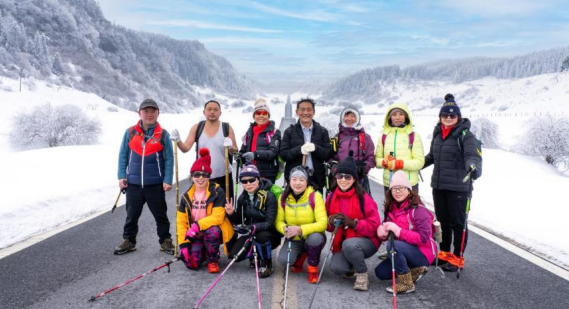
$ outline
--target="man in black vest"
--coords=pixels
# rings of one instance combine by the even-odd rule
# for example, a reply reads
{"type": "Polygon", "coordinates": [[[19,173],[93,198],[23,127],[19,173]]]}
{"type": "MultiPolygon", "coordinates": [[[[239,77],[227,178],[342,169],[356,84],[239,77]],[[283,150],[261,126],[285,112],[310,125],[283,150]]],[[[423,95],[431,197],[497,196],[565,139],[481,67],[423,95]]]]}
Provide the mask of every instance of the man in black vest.
{"type": "Polygon", "coordinates": [[[286,181],[289,181],[288,177],[293,167],[303,164],[303,157],[306,157],[305,165],[313,171],[312,176],[309,177],[309,181],[315,186],[315,189],[321,192],[325,185],[325,172],[324,163],[330,159],[332,152],[328,130],[312,119],[315,114],[315,101],[309,98],[298,100],[296,111],[298,118],[298,122],[285,130],[282,140],[281,147],[279,154],[286,163],[285,173],[286,181]]]}

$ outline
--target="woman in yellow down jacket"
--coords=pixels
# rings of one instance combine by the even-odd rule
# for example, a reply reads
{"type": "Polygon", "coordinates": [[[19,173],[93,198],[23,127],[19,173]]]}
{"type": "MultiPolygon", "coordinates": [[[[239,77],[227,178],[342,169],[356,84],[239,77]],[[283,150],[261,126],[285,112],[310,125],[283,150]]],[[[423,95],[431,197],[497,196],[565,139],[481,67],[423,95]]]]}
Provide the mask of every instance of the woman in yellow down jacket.
{"type": "Polygon", "coordinates": [[[324,233],[327,226],[327,215],[324,201],[322,195],[311,186],[308,186],[308,174],[305,168],[301,166],[297,166],[290,171],[289,184],[281,196],[278,202],[278,211],[276,221],[276,229],[286,237],[285,241],[279,253],[278,260],[285,268],[287,264],[287,260],[292,264],[291,271],[297,273],[302,272],[304,261],[308,257],[308,282],[315,284],[318,280],[318,265],[320,261],[321,252],[325,244],[326,238],[324,233]],[[289,261],[288,250],[289,242],[291,248],[289,261]]]}
{"type": "Polygon", "coordinates": [[[414,191],[418,193],[418,185],[419,177],[418,173],[424,165],[424,154],[422,141],[418,132],[413,132],[413,124],[410,111],[405,103],[395,103],[389,107],[386,113],[384,124],[383,133],[378,141],[375,154],[377,168],[384,168],[383,184],[386,195],[389,189],[391,175],[398,170],[402,170],[406,175],[414,191]]]}
{"type": "Polygon", "coordinates": [[[193,165],[190,171],[193,183],[187,192],[182,196],[176,218],[178,242],[180,249],[180,256],[187,267],[193,270],[197,270],[203,262],[207,261],[208,273],[216,273],[220,271],[218,264],[220,257],[220,244],[225,244],[233,237],[234,231],[232,226],[225,214],[226,199],[224,190],[214,182],[210,181],[211,169],[211,158],[207,148],[202,148],[198,151],[200,156],[193,165]]]}

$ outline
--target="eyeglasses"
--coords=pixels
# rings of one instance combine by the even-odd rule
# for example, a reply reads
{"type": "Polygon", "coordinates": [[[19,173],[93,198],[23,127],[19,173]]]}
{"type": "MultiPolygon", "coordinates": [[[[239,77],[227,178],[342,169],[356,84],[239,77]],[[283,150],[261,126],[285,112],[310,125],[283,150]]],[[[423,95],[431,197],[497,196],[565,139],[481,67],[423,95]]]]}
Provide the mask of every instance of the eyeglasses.
{"type": "Polygon", "coordinates": [[[244,178],[240,179],[241,184],[253,183],[258,179],[256,178],[249,178],[245,179],[244,178]]]}
{"type": "Polygon", "coordinates": [[[209,178],[211,174],[205,173],[195,172],[197,173],[193,173],[192,176],[194,178],[201,178],[199,177],[205,178],[209,178]]]}
{"type": "Polygon", "coordinates": [[[343,178],[348,181],[352,180],[353,178],[353,176],[349,174],[339,173],[338,172],[335,176],[335,177],[337,180],[341,180],[343,178]]]}
{"type": "Polygon", "coordinates": [[[255,112],[255,115],[262,116],[267,116],[269,113],[267,111],[261,110],[259,110],[255,112]]]}
{"type": "Polygon", "coordinates": [[[391,190],[395,192],[404,192],[405,188],[406,190],[407,188],[403,186],[395,186],[397,187],[392,187],[391,190]]]}
{"type": "Polygon", "coordinates": [[[441,118],[445,119],[446,118],[454,119],[457,118],[457,114],[451,113],[441,113],[441,118]]]}

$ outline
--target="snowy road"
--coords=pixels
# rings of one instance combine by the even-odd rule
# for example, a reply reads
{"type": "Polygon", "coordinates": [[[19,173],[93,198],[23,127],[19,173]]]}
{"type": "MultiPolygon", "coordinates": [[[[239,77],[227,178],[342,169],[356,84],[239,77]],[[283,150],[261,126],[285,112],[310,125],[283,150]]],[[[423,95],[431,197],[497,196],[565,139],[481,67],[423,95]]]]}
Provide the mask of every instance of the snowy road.
{"type": "MultiPolygon", "coordinates": [[[[90,297],[158,266],[173,258],[159,251],[154,221],[149,211],[145,210],[141,218],[137,252],[121,256],[113,256],[113,249],[121,240],[125,212],[123,206],[113,213],[107,213],[0,260],[0,308],[192,308],[215,278],[204,270],[190,272],[179,262],[173,263],[170,274],[164,269],[158,271],[104,296],[95,302],[87,302],[90,297]]],[[[416,293],[398,296],[398,308],[567,308],[569,301],[569,283],[471,232],[471,237],[466,255],[466,267],[458,281],[453,273],[443,278],[431,268],[426,276],[418,283],[416,293]]],[[[381,282],[374,277],[373,270],[379,261],[376,256],[368,259],[370,279],[370,292],[357,292],[352,289],[353,281],[335,276],[326,269],[313,308],[392,308],[392,297],[384,290],[391,282],[381,282]]],[[[234,264],[199,308],[257,308],[255,276],[246,263],[234,264]]],[[[273,276],[260,282],[263,308],[281,308],[283,285],[283,269],[278,265],[273,276]]],[[[307,283],[305,274],[290,273],[288,308],[307,308],[314,286],[307,283]]],[[[174,192],[168,195],[171,218],[174,214],[174,192]]],[[[375,198],[381,196],[383,191],[379,185],[373,184],[375,198]]],[[[224,268],[229,262],[223,256],[219,267],[224,268]]],[[[109,211],[114,198],[109,196],[109,211]]],[[[186,181],[181,189],[187,187],[186,181]]]]}

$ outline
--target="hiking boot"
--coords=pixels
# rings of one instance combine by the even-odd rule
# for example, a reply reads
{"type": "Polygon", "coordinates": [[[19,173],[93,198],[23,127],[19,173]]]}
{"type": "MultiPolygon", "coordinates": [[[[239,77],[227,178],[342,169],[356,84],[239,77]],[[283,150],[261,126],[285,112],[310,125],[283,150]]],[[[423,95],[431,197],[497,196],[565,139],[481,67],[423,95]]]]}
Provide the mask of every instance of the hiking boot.
{"type": "Polygon", "coordinates": [[[128,253],[136,250],[135,244],[130,241],[131,240],[125,239],[124,239],[122,243],[118,246],[115,248],[114,253],[116,255],[120,255],[128,253]]]}
{"type": "Polygon", "coordinates": [[[460,258],[453,254],[450,255],[452,256],[448,259],[448,263],[456,267],[464,268],[464,257],[462,257],[460,258]]]}
{"type": "Polygon", "coordinates": [[[410,270],[412,277],[413,283],[415,283],[419,281],[428,271],[427,267],[423,266],[419,267],[417,267],[410,270]]]}
{"type": "Polygon", "coordinates": [[[295,263],[291,267],[291,271],[294,273],[301,273],[303,270],[303,266],[308,254],[309,253],[305,252],[301,254],[295,263]]]}
{"type": "MultiPolygon", "coordinates": [[[[414,285],[412,277],[411,272],[406,272],[408,273],[397,275],[397,282],[395,288],[396,295],[397,294],[411,293],[415,291],[415,285],[414,285]]],[[[393,293],[393,290],[391,286],[386,288],[386,292],[393,293]]]]}
{"type": "Polygon", "coordinates": [[[170,255],[173,255],[174,253],[174,247],[171,238],[166,238],[160,246],[160,251],[164,252],[170,255]]]}
{"type": "Polygon", "coordinates": [[[355,273],[355,269],[354,271],[353,269],[343,274],[343,277],[347,279],[352,279],[356,275],[355,273]]]}
{"type": "Polygon", "coordinates": [[[354,284],[354,290],[365,291],[369,290],[368,289],[369,282],[367,273],[358,273],[354,276],[356,276],[356,280],[354,284]]]}
{"type": "Polygon", "coordinates": [[[307,269],[308,275],[308,282],[312,284],[316,284],[318,281],[318,268],[319,267],[315,266],[308,265],[307,269]]]}
{"type": "Polygon", "coordinates": [[[207,265],[208,270],[206,270],[210,273],[219,273],[220,270],[217,262],[209,262],[207,265]]]}
{"type": "Polygon", "coordinates": [[[261,260],[261,265],[258,272],[260,278],[266,278],[270,276],[273,272],[272,260],[261,260]]]}
{"type": "Polygon", "coordinates": [[[449,263],[447,263],[442,266],[441,267],[443,271],[450,272],[456,272],[458,271],[458,267],[449,263]]]}

